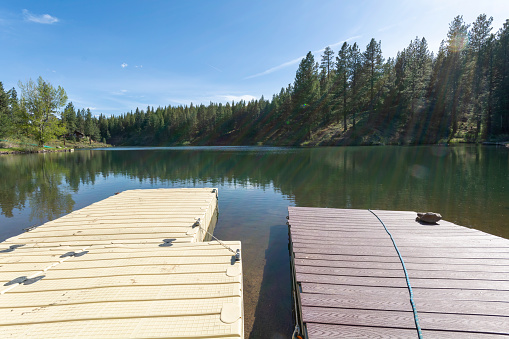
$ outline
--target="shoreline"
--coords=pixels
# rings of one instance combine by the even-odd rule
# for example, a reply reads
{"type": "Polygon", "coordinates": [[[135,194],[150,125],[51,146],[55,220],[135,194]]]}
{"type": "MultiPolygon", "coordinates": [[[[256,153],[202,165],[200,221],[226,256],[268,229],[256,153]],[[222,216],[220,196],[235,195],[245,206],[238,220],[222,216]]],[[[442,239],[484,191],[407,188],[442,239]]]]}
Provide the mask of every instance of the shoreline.
{"type": "MultiPolygon", "coordinates": [[[[74,152],[76,148],[68,148],[64,149],[53,149],[31,150],[20,150],[4,151],[0,151],[0,155],[28,154],[43,153],[66,152],[74,152]]],[[[477,144],[484,146],[504,146],[509,148],[509,142],[482,142],[477,144]]],[[[299,147],[310,148],[331,147],[328,145],[308,145],[304,146],[297,146],[299,147]]],[[[281,147],[287,147],[289,146],[262,145],[258,146],[281,147]]],[[[434,145],[441,146],[449,146],[455,144],[436,144],[434,145]]],[[[137,146],[123,146],[126,147],[143,147],[145,146],[137,146]]],[[[208,146],[225,146],[223,145],[205,145],[208,146]]],[[[240,146],[256,146],[254,145],[237,145],[240,146]]],[[[378,145],[363,145],[366,146],[380,146],[378,145]]],[[[410,146],[408,145],[393,145],[396,146],[410,146]]],[[[147,147],[158,147],[156,146],[146,146],[147,147]]],[[[342,145],[336,147],[346,147],[342,145]]],[[[206,146],[204,145],[194,145],[197,146],[206,146]]],[[[419,146],[417,145],[409,145],[412,146],[419,146]]],[[[186,145],[189,146],[194,146],[192,145],[186,145]]]]}
{"type": "Polygon", "coordinates": [[[15,151],[17,150],[9,151],[0,151],[0,155],[19,154],[41,153],[45,153],[62,152],[74,152],[74,149],[56,149],[54,150],[31,150],[15,151]]]}

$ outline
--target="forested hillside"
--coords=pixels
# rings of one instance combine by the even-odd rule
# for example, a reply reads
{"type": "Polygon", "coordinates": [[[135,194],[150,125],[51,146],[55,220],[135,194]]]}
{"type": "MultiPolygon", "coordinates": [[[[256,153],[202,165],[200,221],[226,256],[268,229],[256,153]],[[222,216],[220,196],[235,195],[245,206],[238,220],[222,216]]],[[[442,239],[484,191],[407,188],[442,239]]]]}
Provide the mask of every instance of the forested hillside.
{"type": "MultiPolygon", "coordinates": [[[[430,52],[425,38],[417,37],[394,58],[384,59],[382,55],[382,43],[374,39],[363,49],[355,43],[351,45],[345,42],[337,52],[327,47],[318,62],[310,51],[299,65],[294,81],[268,100],[263,97],[258,100],[204,105],[149,107],[110,117],[92,117],[90,111],[76,110],[70,102],[62,112],[61,123],[69,133],[78,130],[97,140],[103,140],[116,145],[162,145],[185,144],[208,145],[249,145],[256,144],[281,145],[411,144],[445,142],[458,138],[465,141],[502,140],[509,139],[509,19],[498,32],[492,32],[491,19],[482,14],[471,24],[466,24],[460,15],[451,22],[448,33],[436,55],[430,52]]],[[[17,99],[15,89],[5,92],[0,85],[0,116],[2,127],[0,134],[7,134],[9,124],[16,122],[17,99]]]]}

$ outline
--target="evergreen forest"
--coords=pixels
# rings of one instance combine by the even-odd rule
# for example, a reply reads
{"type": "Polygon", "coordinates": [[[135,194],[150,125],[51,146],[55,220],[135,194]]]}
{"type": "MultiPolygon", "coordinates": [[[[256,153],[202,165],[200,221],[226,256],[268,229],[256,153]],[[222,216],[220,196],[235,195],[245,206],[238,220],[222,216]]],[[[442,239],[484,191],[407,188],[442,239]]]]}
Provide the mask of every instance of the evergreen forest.
{"type": "Polygon", "coordinates": [[[43,143],[51,136],[70,136],[77,130],[94,140],[119,145],[324,145],[422,144],[461,141],[472,142],[509,140],[509,19],[498,32],[493,32],[492,18],[482,14],[471,24],[465,23],[462,16],[455,17],[449,26],[449,30],[436,55],[429,51],[426,39],[417,37],[394,58],[383,59],[381,42],[374,39],[363,49],[356,43],[350,44],[345,42],[337,52],[327,47],[318,61],[310,51],[300,63],[293,82],[268,99],[262,96],[259,100],[193,105],[137,108],[133,111],[116,116],[93,116],[90,110],[75,108],[61,88],[55,89],[40,78],[37,83],[20,84],[22,91],[20,99],[15,88],[6,91],[0,81],[0,139],[21,134],[43,143]],[[30,100],[34,93],[39,93],[48,88],[46,99],[30,100]],[[45,102],[51,103],[41,108],[36,105],[45,102]]]}

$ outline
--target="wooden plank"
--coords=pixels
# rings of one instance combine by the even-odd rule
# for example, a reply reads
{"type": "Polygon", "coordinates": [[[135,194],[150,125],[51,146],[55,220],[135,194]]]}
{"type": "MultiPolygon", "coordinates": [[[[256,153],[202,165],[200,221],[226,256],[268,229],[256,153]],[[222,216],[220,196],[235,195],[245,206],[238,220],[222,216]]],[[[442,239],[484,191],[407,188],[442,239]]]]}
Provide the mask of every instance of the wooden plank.
{"type": "Polygon", "coordinates": [[[346,276],[369,277],[382,277],[403,278],[405,277],[404,273],[401,268],[397,269],[369,269],[347,268],[323,267],[304,266],[296,264],[295,267],[297,273],[301,273],[321,275],[338,276],[346,276]]]}
{"type": "MultiPolygon", "coordinates": [[[[367,268],[332,267],[328,265],[324,267],[304,265],[295,262],[296,271],[300,273],[335,275],[341,275],[364,276],[368,277],[372,276],[377,277],[404,277],[404,273],[401,269],[401,265],[398,268],[396,264],[394,269],[367,268]]],[[[505,272],[484,272],[437,270],[415,270],[407,268],[408,274],[411,279],[439,279],[474,280],[485,280],[504,281],[509,284],[509,275],[505,272]]]]}
{"type": "MultiPolygon", "coordinates": [[[[396,251],[383,226],[373,214],[365,210],[346,210],[290,207],[289,220],[295,268],[295,277],[300,287],[302,313],[310,338],[334,336],[343,337],[355,337],[360,333],[365,333],[364,337],[388,336],[405,337],[414,333],[413,324],[404,317],[411,313],[408,290],[399,258],[393,255],[396,251]]],[[[424,333],[433,337],[460,337],[471,336],[490,337],[509,334],[507,316],[509,312],[509,240],[496,237],[480,231],[459,226],[443,220],[437,225],[426,225],[415,222],[415,212],[375,211],[389,229],[404,259],[413,289],[416,304],[424,333]]]]}
{"type": "MultiPolygon", "coordinates": [[[[459,267],[465,265],[487,265],[499,267],[507,267],[509,264],[509,259],[493,259],[493,260],[478,258],[451,258],[417,257],[406,257],[404,260],[405,264],[410,263],[441,265],[456,265],[459,267]]],[[[299,259],[331,260],[332,261],[338,260],[367,261],[396,262],[401,262],[395,253],[393,257],[361,255],[358,256],[352,255],[330,254],[326,253],[308,253],[303,251],[295,253],[295,257],[299,259]]]]}
{"type": "MultiPolygon", "coordinates": [[[[509,302],[509,291],[472,289],[468,289],[420,288],[414,288],[413,293],[416,298],[442,299],[451,300],[477,300],[484,301],[509,302]]],[[[379,295],[388,294],[386,293],[408,296],[408,287],[384,287],[356,285],[349,285],[327,284],[302,282],[301,285],[303,293],[332,294],[342,295],[346,294],[353,295],[369,295],[375,298],[379,295]]]]}
{"type": "MultiPolygon", "coordinates": [[[[407,248],[411,249],[415,248],[431,250],[434,249],[441,249],[445,246],[447,246],[449,252],[460,252],[469,250],[475,252],[483,252],[488,253],[492,252],[507,253],[509,252],[508,243],[504,242],[497,245],[493,242],[481,242],[471,243],[470,246],[461,241],[453,242],[454,241],[440,242],[416,242],[404,241],[397,244],[398,248],[403,249],[407,248]]],[[[292,235],[292,241],[294,244],[323,245],[329,245],[345,247],[366,246],[389,247],[394,247],[393,242],[381,242],[377,240],[361,238],[354,243],[349,239],[342,238],[336,239],[323,239],[319,237],[305,237],[294,235],[292,235]]]]}
{"type": "Polygon", "coordinates": [[[416,329],[412,312],[378,310],[346,309],[339,309],[320,307],[315,307],[303,306],[303,318],[305,322],[326,323],[330,324],[345,325],[370,326],[397,328],[416,329]]]}
{"type": "Polygon", "coordinates": [[[406,282],[404,278],[368,277],[342,276],[319,275],[315,274],[296,273],[297,281],[302,282],[324,284],[346,285],[353,286],[351,285],[362,286],[374,286],[379,287],[383,286],[388,287],[403,287],[403,288],[407,286],[406,282]]]}
{"type": "MultiPolygon", "coordinates": [[[[340,325],[375,326],[380,327],[401,328],[414,329],[415,325],[412,312],[370,310],[356,309],[337,309],[321,307],[315,307],[303,306],[304,321],[309,322],[326,323],[340,325]]],[[[446,314],[422,313],[418,319],[422,329],[429,330],[438,330],[489,333],[504,335],[509,334],[509,323],[506,317],[488,316],[461,314],[446,314]]]]}
{"type": "Polygon", "coordinates": [[[337,247],[328,245],[324,245],[319,247],[311,245],[305,244],[300,244],[296,243],[294,246],[294,251],[298,251],[301,253],[319,253],[333,255],[348,255],[371,256],[384,256],[393,257],[397,254],[393,248],[389,247],[370,247],[366,246],[348,247],[337,247]]]}
{"type": "MultiPolygon", "coordinates": [[[[349,295],[302,293],[301,298],[302,305],[317,307],[360,309],[371,309],[401,311],[412,311],[408,295],[391,293],[387,295],[383,294],[373,297],[370,295],[349,295]]],[[[505,302],[494,302],[474,300],[439,299],[421,298],[414,298],[418,314],[427,313],[437,313],[460,314],[500,316],[507,316],[509,313],[509,304],[505,302]]]]}
{"type": "Polygon", "coordinates": [[[386,256],[366,255],[362,256],[348,255],[330,255],[324,254],[306,253],[298,252],[294,254],[296,259],[316,259],[320,260],[341,261],[363,261],[374,262],[372,261],[380,262],[397,263],[401,263],[400,259],[398,258],[396,254],[392,256],[386,256]]]}
{"type": "Polygon", "coordinates": [[[303,259],[295,258],[295,265],[315,267],[346,268],[371,269],[382,269],[401,270],[401,263],[396,261],[391,262],[371,261],[361,261],[339,260],[323,260],[307,259],[303,259]]]}
{"type": "MultiPolygon", "coordinates": [[[[335,325],[316,323],[307,323],[307,332],[310,339],[350,338],[417,338],[417,334],[416,330],[402,329],[379,327],[357,326],[347,325],[335,325]]],[[[423,338],[439,338],[462,339],[475,337],[481,339],[490,339],[499,338],[500,336],[495,334],[477,333],[474,334],[461,331],[443,331],[423,330],[423,338]]]]}
{"type": "MultiPolygon", "coordinates": [[[[455,272],[463,272],[468,273],[472,272],[475,274],[495,273],[499,274],[506,275],[508,270],[507,266],[501,265],[481,265],[483,264],[474,265],[462,264],[464,265],[446,264],[441,263],[438,267],[435,263],[412,263],[406,262],[405,265],[408,271],[423,271],[423,275],[427,272],[451,272],[452,275],[455,272]]],[[[401,263],[381,262],[334,260],[299,259],[295,259],[296,265],[320,267],[329,267],[360,268],[401,269],[401,263]]]]}
{"type": "Polygon", "coordinates": [[[419,321],[421,328],[431,330],[462,331],[476,333],[492,333],[506,336],[509,335],[509,322],[506,316],[481,315],[459,314],[448,314],[426,313],[422,313],[419,317],[419,321]]]}
{"type": "MultiPolygon", "coordinates": [[[[420,258],[435,258],[433,257],[444,258],[471,259],[498,259],[505,260],[509,266],[509,252],[505,253],[497,252],[490,252],[486,253],[479,251],[450,251],[446,249],[434,249],[430,251],[429,249],[416,247],[412,248],[399,248],[399,245],[398,248],[402,256],[406,259],[411,257],[420,258]]],[[[294,250],[304,253],[344,254],[353,255],[380,255],[391,256],[396,253],[394,247],[368,246],[343,246],[325,245],[317,246],[314,244],[298,243],[294,243],[294,250]]]]}
{"type": "Polygon", "coordinates": [[[319,294],[301,293],[301,301],[303,306],[317,307],[336,308],[359,309],[365,309],[397,311],[401,311],[412,312],[412,308],[407,296],[402,294],[386,296],[382,295],[376,298],[368,298],[360,296],[347,298],[343,295],[327,294],[319,294]]]}

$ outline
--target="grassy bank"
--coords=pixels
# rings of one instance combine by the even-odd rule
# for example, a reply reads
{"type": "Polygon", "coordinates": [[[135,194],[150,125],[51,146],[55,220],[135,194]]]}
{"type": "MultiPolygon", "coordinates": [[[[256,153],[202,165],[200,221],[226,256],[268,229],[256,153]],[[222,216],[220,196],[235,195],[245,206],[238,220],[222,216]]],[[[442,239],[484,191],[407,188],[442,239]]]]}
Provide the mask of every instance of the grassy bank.
{"type": "Polygon", "coordinates": [[[4,139],[0,141],[0,154],[8,154],[31,153],[53,152],[68,151],[72,149],[105,147],[111,147],[111,145],[99,142],[85,140],[77,141],[72,141],[66,140],[64,145],[64,140],[51,140],[42,147],[38,146],[36,142],[29,139],[4,139]]]}

